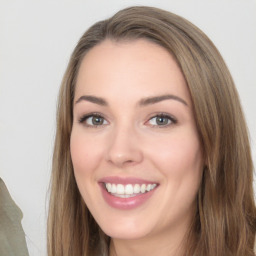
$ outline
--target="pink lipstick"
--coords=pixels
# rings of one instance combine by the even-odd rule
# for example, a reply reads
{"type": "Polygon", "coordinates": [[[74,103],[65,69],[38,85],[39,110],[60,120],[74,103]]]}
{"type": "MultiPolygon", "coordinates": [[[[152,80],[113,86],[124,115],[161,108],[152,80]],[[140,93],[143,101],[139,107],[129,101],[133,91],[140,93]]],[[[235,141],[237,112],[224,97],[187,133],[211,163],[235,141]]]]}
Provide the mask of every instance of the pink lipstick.
{"type": "Polygon", "coordinates": [[[141,179],[135,178],[110,177],[107,177],[100,180],[99,182],[104,200],[112,207],[123,210],[133,209],[140,206],[146,202],[154,193],[159,184],[153,181],[149,181],[141,179]]]}

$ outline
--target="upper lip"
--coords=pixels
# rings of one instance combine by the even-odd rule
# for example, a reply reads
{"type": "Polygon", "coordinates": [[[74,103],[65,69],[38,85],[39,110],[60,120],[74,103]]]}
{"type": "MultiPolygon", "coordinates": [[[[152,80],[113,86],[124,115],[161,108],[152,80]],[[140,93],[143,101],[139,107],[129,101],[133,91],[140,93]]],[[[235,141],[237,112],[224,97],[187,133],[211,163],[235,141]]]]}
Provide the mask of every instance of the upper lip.
{"type": "Polygon", "coordinates": [[[145,184],[159,184],[155,181],[151,181],[135,177],[124,177],[114,176],[110,176],[108,177],[100,178],[99,183],[103,183],[120,184],[124,184],[122,185],[131,184],[140,184],[138,185],[145,184]]]}

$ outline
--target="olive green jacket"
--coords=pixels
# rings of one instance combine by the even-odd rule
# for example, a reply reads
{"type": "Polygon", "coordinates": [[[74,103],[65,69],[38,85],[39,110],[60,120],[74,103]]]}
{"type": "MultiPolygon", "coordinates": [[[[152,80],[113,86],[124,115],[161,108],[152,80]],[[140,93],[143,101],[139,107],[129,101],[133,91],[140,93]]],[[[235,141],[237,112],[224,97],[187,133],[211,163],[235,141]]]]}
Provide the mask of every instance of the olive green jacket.
{"type": "Polygon", "coordinates": [[[23,229],[21,225],[22,213],[21,211],[12,199],[4,183],[0,177],[0,255],[7,256],[28,256],[28,250],[26,245],[25,236],[23,229]]]}

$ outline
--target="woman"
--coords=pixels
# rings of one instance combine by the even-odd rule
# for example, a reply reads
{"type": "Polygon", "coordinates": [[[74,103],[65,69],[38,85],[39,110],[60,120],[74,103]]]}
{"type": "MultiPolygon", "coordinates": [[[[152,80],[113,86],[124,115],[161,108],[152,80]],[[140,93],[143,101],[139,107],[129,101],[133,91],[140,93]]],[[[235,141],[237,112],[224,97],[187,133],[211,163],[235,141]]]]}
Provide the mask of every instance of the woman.
{"type": "Polygon", "coordinates": [[[234,84],[226,65],[212,42],[196,27],[181,17],[159,9],[147,7],[130,7],[119,12],[109,19],[95,24],[81,38],[72,55],[60,89],[59,103],[57,117],[57,129],[53,161],[52,186],[48,224],[48,255],[190,255],[227,256],[254,255],[253,250],[255,235],[255,207],[253,195],[253,168],[246,125],[234,84]]]}

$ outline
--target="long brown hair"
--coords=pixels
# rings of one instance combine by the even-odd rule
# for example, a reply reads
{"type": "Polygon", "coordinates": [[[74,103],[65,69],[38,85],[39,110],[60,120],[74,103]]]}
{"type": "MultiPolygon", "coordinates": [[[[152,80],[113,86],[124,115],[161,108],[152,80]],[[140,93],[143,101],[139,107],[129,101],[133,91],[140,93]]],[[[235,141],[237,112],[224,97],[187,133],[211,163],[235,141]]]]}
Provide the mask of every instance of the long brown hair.
{"type": "Polygon", "coordinates": [[[237,93],[231,76],[219,52],[205,34],[188,21],[176,15],[160,9],[149,7],[131,7],[120,11],[109,19],[95,23],[81,38],[72,55],[61,85],[57,114],[57,127],[52,169],[51,192],[48,222],[48,256],[85,255],[108,255],[109,238],[101,230],[88,210],[79,192],[75,181],[70,153],[70,137],[73,119],[72,110],[77,73],[83,58],[89,50],[106,39],[118,41],[130,41],[142,38],[160,45],[170,52],[180,67],[186,80],[192,99],[197,127],[201,140],[206,163],[200,188],[198,194],[196,217],[186,244],[186,255],[203,256],[252,256],[255,237],[255,205],[253,191],[253,167],[247,129],[237,93]]]}

